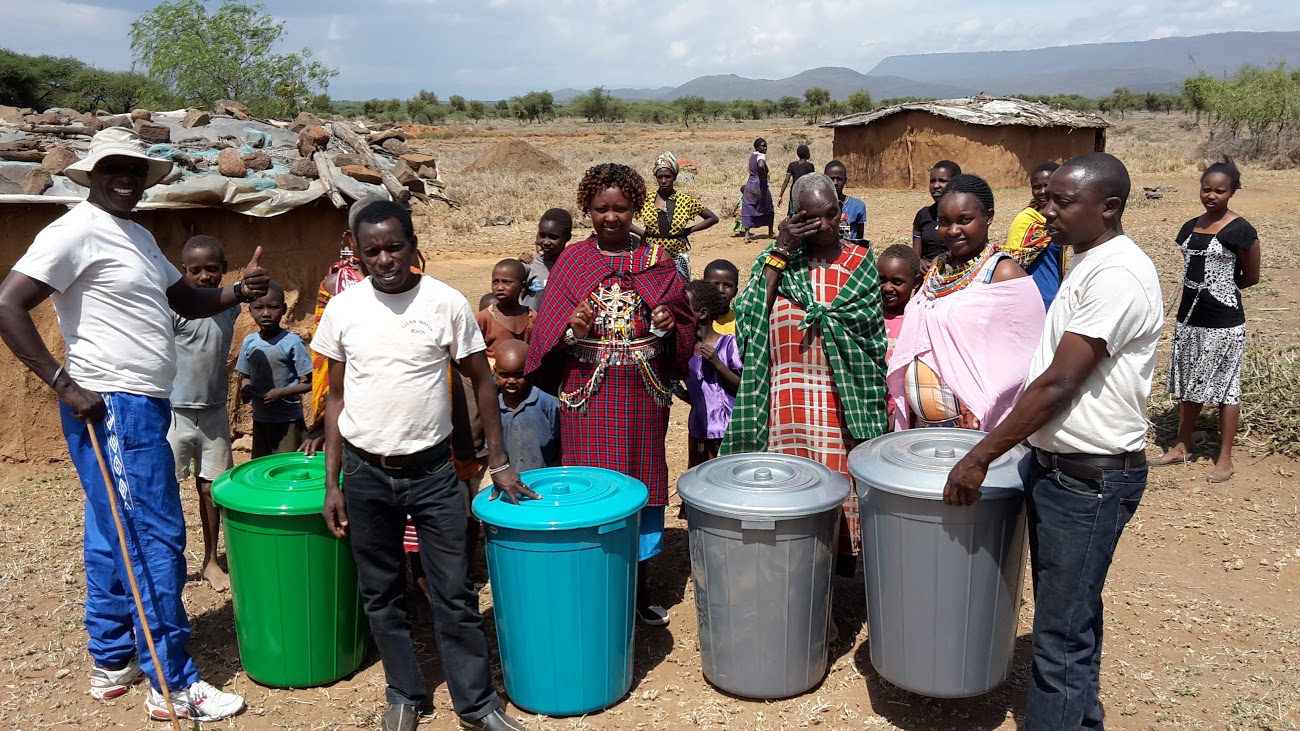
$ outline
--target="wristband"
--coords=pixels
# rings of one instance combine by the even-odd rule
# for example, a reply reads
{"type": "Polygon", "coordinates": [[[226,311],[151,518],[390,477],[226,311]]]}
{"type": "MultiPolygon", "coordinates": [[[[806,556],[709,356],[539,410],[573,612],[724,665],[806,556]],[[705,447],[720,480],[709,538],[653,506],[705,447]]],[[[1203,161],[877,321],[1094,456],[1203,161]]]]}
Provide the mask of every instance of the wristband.
{"type": "Polygon", "coordinates": [[[508,470],[511,466],[509,462],[497,467],[488,469],[489,476],[494,476],[508,470]]]}
{"type": "Polygon", "coordinates": [[[764,260],[764,264],[777,270],[778,271],[783,271],[788,265],[788,261],[773,253],[769,253],[764,260]]]}
{"type": "Polygon", "coordinates": [[[60,376],[67,372],[63,365],[60,365],[56,370],[50,380],[48,385],[52,388],[54,387],[60,376]]]}
{"type": "Polygon", "coordinates": [[[235,297],[238,302],[249,303],[254,299],[247,296],[243,288],[243,284],[242,280],[237,280],[232,285],[232,290],[235,297]]]}

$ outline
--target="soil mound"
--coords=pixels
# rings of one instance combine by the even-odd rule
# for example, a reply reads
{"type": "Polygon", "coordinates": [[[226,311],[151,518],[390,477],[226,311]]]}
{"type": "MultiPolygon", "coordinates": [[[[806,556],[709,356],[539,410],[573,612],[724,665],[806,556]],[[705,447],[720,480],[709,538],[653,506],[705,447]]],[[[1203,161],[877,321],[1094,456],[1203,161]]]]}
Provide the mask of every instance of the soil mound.
{"type": "Polygon", "coordinates": [[[496,144],[463,171],[465,172],[502,171],[517,172],[566,172],[565,167],[554,158],[521,139],[507,139],[496,144]]]}

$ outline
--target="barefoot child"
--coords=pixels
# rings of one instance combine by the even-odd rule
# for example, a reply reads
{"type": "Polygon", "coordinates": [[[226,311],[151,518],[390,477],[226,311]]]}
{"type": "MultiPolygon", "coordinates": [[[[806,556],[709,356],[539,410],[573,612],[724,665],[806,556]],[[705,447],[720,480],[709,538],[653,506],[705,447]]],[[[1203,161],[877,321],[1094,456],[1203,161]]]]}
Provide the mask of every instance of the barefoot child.
{"type": "Polygon", "coordinates": [[[253,458],[279,453],[295,452],[305,439],[306,433],[301,395],[311,391],[311,356],[300,337],[282,329],[281,321],[286,312],[284,293],[279,285],[270,283],[267,294],[249,303],[249,311],[260,330],[245,337],[235,369],[242,376],[241,399],[253,403],[253,458]]]}
{"type": "MultiPolygon", "coordinates": [[[[229,578],[216,561],[220,519],[211,497],[211,482],[233,466],[229,429],[227,364],[239,309],[236,305],[210,318],[189,319],[173,313],[172,319],[177,355],[177,373],[171,397],[172,419],[168,437],[175,461],[178,481],[182,483],[190,476],[192,463],[198,497],[204,549],[201,576],[217,591],[228,591],[229,578]]],[[[215,237],[199,235],[191,238],[183,247],[181,269],[184,280],[193,288],[219,288],[228,265],[221,243],[215,237]]]]}
{"type": "Polygon", "coordinates": [[[725,313],[714,320],[713,324],[714,330],[720,334],[735,336],[735,314],[732,308],[732,303],[738,293],[739,273],[735,264],[726,259],[718,259],[709,263],[704,270],[704,281],[714,285],[723,295],[726,308],[725,313]]]}
{"type": "Polygon", "coordinates": [[[1229,157],[1206,168],[1200,180],[1200,199],[1206,213],[1185,223],[1176,239],[1185,260],[1183,289],[1174,332],[1168,391],[1181,401],[1177,439],[1166,453],[1151,463],[1156,466],[1187,462],[1191,454],[1192,440],[1198,416],[1204,404],[1220,405],[1220,446],[1209,483],[1226,482],[1234,472],[1232,452],[1240,415],[1241,373],[1246,341],[1246,323],[1240,290],[1257,284],[1260,276],[1260,247],[1256,230],[1248,221],[1229,208],[1230,199],[1241,186],[1240,172],[1229,157]]]}
{"type": "Polygon", "coordinates": [[[520,340],[526,343],[531,335],[534,312],[519,302],[524,289],[527,271],[523,263],[517,259],[506,259],[497,263],[492,272],[492,291],[495,301],[476,314],[476,320],[486,344],[489,362],[494,360],[497,346],[504,341],[520,340]]]}
{"type": "Polygon", "coordinates": [[[572,216],[567,210],[560,208],[553,208],[546,211],[539,220],[535,243],[536,253],[522,254],[520,260],[528,267],[526,288],[522,303],[534,312],[539,310],[550,272],[572,236],[572,216]]]}
{"type": "Polygon", "coordinates": [[[498,345],[494,372],[500,393],[500,411],[506,450],[512,464],[521,474],[528,470],[559,466],[561,462],[559,404],[556,398],[535,387],[525,379],[524,373],[528,352],[528,344],[517,340],[507,340],[498,345]]]}
{"type": "Polygon", "coordinates": [[[727,311],[727,301],[717,287],[707,281],[695,280],[686,285],[686,295],[698,323],[698,333],[695,354],[688,363],[684,397],[691,405],[688,421],[688,467],[694,467],[716,457],[730,420],[743,363],[734,335],[719,334],[714,326],[715,319],[727,311]]]}

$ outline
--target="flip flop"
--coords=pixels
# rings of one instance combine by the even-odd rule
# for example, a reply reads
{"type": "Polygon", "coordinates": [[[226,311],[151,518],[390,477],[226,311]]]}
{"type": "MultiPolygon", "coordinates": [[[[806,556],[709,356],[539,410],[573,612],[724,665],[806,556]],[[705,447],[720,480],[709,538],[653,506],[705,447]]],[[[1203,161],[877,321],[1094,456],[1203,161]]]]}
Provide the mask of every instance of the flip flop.
{"type": "Polygon", "coordinates": [[[1224,483],[1230,480],[1235,472],[1233,472],[1222,476],[1214,474],[1213,473],[1206,478],[1209,483],[1217,484],[1224,483]]]}
{"type": "Polygon", "coordinates": [[[1163,460],[1165,459],[1158,458],[1149,461],[1148,464],[1151,467],[1162,467],[1174,465],[1187,465],[1191,460],[1190,456],[1184,456],[1180,458],[1163,460]]]}

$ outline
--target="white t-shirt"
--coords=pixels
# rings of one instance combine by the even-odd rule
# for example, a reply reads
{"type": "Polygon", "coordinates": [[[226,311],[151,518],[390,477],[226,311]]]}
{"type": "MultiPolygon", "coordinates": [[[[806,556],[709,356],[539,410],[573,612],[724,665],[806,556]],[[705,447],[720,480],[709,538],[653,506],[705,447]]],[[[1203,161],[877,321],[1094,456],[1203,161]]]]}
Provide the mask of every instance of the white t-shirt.
{"type": "Polygon", "coordinates": [[[181,279],[181,273],[164,257],[151,233],[135,222],[116,217],[84,201],[42,230],[13,269],[56,290],[51,297],[67,349],[66,367],[69,374],[80,386],[96,392],[123,392],[150,397],[168,398],[177,372],[172,317],[165,290],[181,279]]]}
{"type": "Polygon", "coordinates": [[[313,350],[329,358],[346,362],[344,377],[344,405],[338,421],[342,437],[354,446],[376,455],[395,456],[410,454],[432,447],[450,436],[452,428],[448,378],[449,360],[459,361],[487,348],[467,299],[449,285],[423,275],[413,289],[397,295],[376,291],[369,276],[336,296],[327,305],[311,343],[313,350]]]}
{"type": "Polygon", "coordinates": [[[1039,449],[1059,453],[1118,454],[1146,449],[1146,406],[1156,362],[1156,351],[1163,324],[1162,298],[1157,272],[1151,259],[1129,238],[1122,235],[1074,257],[1072,265],[1048,311],[1044,330],[1029,370],[1030,383],[1050,366],[1061,338],[1067,332],[1105,341],[1108,356],[1090,374],[1068,408],[1030,437],[1028,442],[1039,449]]]}

